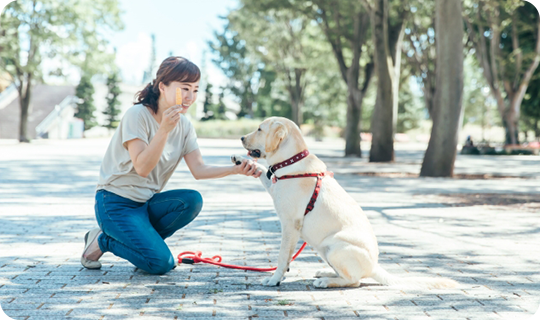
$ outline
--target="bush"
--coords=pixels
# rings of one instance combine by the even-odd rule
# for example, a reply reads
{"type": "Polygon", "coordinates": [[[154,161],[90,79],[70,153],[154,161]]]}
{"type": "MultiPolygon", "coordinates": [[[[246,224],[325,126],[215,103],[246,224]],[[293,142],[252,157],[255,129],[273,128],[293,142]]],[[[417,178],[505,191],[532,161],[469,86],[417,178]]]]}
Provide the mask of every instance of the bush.
{"type": "Polygon", "coordinates": [[[192,122],[199,138],[231,138],[235,139],[252,132],[257,129],[262,120],[254,119],[247,119],[243,118],[239,120],[219,120],[197,121],[192,122]]]}

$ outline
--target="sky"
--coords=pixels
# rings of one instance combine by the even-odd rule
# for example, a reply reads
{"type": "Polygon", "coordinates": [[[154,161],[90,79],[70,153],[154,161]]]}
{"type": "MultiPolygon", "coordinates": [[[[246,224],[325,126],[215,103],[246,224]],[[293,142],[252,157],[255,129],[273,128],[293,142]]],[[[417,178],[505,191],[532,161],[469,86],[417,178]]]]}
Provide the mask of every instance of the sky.
{"type": "MultiPolygon", "coordinates": [[[[238,0],[199,0],[195,1],[177,0],[119,0],[123,11],[122,18],[125,25],[124,30],[109,36],[111,46],[115,47],[117,51],[116,63],[120,67],[123,79],[125,83],[137,85],[141,84],[143,73],[149,66],[152,47],[151,34],[155,34],[156,42],[156,71],[160,63],[171,54],[184,56],[202,68],[203,51],[208,50],[207,41],[213,39],[213,30],[223,30],[226,21],[219,18],[238,6],[238,0]]],[[[210,61],[211,55],[209,51],[206,55],[205,71],[210,82],[217,86],[225,83],[225,75],[210,61]]]]}

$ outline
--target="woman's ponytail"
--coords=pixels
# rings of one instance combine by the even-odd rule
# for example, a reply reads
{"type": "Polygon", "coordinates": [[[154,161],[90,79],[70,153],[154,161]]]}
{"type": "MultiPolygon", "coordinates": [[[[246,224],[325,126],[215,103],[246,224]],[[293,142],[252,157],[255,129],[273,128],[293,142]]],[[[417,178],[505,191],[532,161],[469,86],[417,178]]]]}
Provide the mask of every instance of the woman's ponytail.
{"type": "Polygon", "coordinates": [[[152,109],[155,114],[157,114],[158,108],[158,101],[160,93],[159,90],[155,90],[155,81],[153,81],[148,84],[143,90],[139,91],[136,95],[137,104],[142,104],[152,109]]]}

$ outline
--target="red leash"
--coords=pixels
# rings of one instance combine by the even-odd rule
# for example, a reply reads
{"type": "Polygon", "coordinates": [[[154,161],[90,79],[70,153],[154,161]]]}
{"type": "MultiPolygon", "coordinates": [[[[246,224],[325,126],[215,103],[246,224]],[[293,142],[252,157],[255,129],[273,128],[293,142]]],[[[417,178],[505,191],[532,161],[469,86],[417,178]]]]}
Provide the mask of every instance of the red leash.
{"type": "MultiPolygon", "coordinates": [[[[233,265],[221,263],[222,259],[221,256],[217,255],[210,258],[206,258],[202,257],[202,252],[198,251],[194,252],[187,251],[179,254],[178,257],[178,263],[193,264],[201,262],[211,264],[228,268],[245,270],[261,272],[266,272],[273,271],[277,269],[277,267],[267,268],[259,268],[244,266],[233,265]]],[[[305,241],[304,243],[298,251],[292,258],[291,262],[295,260],[299,254],[300,254],[307,244],[305,241]]]]}

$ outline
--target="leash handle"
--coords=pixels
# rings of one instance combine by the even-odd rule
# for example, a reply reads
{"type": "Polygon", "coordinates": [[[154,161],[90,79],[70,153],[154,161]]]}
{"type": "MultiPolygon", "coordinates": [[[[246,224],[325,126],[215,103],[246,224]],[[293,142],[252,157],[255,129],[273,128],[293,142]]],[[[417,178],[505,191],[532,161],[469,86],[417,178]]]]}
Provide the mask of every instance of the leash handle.
{"type": "MultiPolygon", "coordinates": [[[[251,271],[264,272],[275,271],[278,267],[266,268],[259,268],[246,266],[242,266],[226,264],[221,262],[222,260],[221,256],[217,255],[210,258],[206,258],[202,257],[202,252],[200,251],[190,252],[192,251],[187,251],[179,254],[177,258],[179,264],[185,263],[186,264],[193,264],[201,262],[204,263],[211,264],[227,268],[245,270],[251,271]]],[[[294,261],[303,250],[307,244],[305,241],[303,244],[294,256],[292,257],[291,262],[294,261]]]]}

